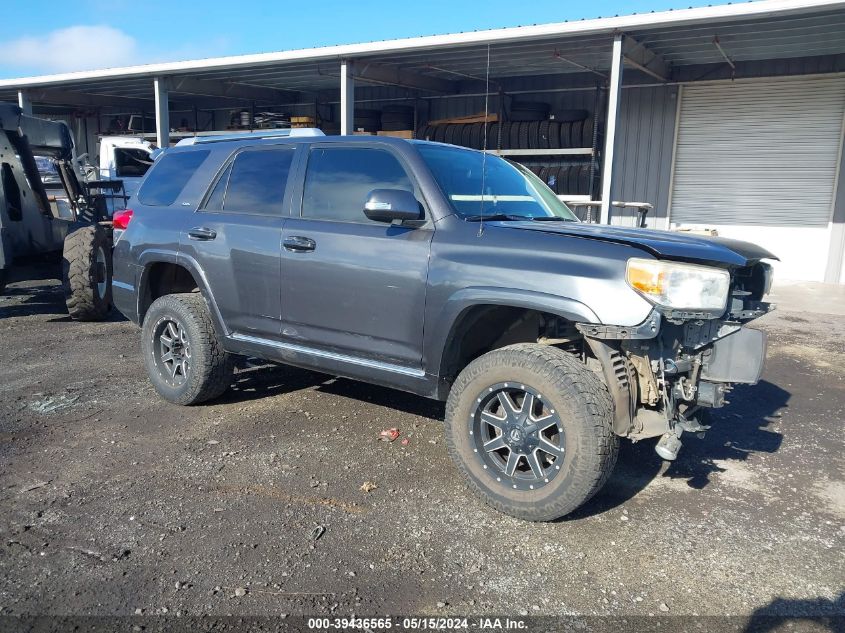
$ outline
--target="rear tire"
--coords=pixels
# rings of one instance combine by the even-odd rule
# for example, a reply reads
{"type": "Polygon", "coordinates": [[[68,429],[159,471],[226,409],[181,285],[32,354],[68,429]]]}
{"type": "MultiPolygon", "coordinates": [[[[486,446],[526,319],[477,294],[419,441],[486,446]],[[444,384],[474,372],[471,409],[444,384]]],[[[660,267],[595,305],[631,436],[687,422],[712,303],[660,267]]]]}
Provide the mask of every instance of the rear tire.
{"type": "Polygon", "coordinates": [[[156,390],[166,401],[182,405],[192,405],[216,398],[226,391],[232,383],[233,373],[233,357],[223,350],[215,329],[205,299],[198,293],[184,293],[163,296],[154,301],[145,316],[142,328],[142,350],[149,377],[156,390]]]}
{"type": "Polygon", "coordinates": [[[68,313],[73,319],[83,321],[95,321],[104,319],[111,309],[112,293],[111,289],[112,273],[112,245],[109,235],[102,227],[95,225],[81,228],[71,233],[65,238],[63,250],[63,285],[68,313]]]}
{"type": "Polygon", "coordinates": [[[517,344],[489,352],[470,363],[458,376],[449,394],[446,410],[446,441],[449,452],[470,487],[492,507],[508,515],[531,521],[550,521],[569,514],[588,500],[605,484],[615,464],[618,452],[618,439],[612,430],[612,401],[604,383],[575,357],[558,349],[536,344],[517,344]],[[517,460],[510,469],[512,456],[517,460]]]}

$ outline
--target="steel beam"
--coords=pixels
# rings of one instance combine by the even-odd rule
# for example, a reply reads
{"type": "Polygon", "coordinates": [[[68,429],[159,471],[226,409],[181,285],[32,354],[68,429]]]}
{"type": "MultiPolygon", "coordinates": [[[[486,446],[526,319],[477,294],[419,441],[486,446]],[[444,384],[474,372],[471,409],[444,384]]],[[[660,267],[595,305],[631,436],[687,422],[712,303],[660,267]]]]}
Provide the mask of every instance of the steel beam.
{"type": "Polygon", "coordinates": [[[341,102],[340,106],[341,114],[341,135],[350,135],[354,130],[354,111],[355,107],[354,98],[354,87],[355,81],[354,62],[350,60],[344,60],[341,64],[341,73],[340,77],[341,81],[341,102]]]}
{"type": "Polygon", "coordinates": [[[149,109],[152,104],[152,98],[146,99],[137,97],[129,98],[92,94],[56,89],[27,89],[26,93],[31,104],[39,104],[90,108],[105,107],[112,107],[142,109],[149,109]]]}
{"type": "Polygon", "coordinates": [[[286,103],[298,101],[298,95],[293,92],[226,81],[210,80],[201,80],[188,77],[172,76],[167,78],[168,90],[174,93],[206,96],[275,103],[286,103]]]}
{"type": "Polygon", "coordinates": [[[437,93],[451,93],[458,92],[458,87],[455,82],[410,71],[403,70],[397,67],[365,62],[357,59],[353,72],[354,76],[363,81],[368,81],[379,84],[396,86],[437,93]]]}
{"type": "Polygon", "coordinates": [[[624,36],[623,49],[624,62],[630,66],[662,82],[669,82],[671,75],[671,66],[664,59],[630,36],[624,36]]]}
{"type": "Polygon", "coordinates": [[[163,148],[169,147],[170,137],[169,104],[167,82],[165,78],[154,78],[155,113],[156,125],[156,138],[158,147],[163,148]]]}
{"type": "Polygon", "coordinates": [[[612,185],[615,139],[618,120],[623,68],[623,41],[624,37],[621,33],[614,36],[612,54],[605,136],[605,147],[603,159],[601,203],[601,223],[610,224],[611,190],[612,185]]]}

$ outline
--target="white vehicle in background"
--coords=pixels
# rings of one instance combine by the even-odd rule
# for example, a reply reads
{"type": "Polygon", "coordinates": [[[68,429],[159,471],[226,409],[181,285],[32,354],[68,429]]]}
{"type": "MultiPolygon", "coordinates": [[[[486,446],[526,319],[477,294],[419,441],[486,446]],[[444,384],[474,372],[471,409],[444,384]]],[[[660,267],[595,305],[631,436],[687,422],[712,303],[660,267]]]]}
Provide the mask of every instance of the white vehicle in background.
{"type": "MultiPolygon", "coordinates": [[[[119,180],[123,182],[124,193],[128,199],[136,192],[145,173],[153,163],[152,153],[156,148],[152,143],[140,137],[126,136],[102,136],[99,141],[99,153],[98,180],[107,181],[119,180]]],[[[117,206],[112,208],[123,208],[119,200],[112,200],[117,206]]]]}

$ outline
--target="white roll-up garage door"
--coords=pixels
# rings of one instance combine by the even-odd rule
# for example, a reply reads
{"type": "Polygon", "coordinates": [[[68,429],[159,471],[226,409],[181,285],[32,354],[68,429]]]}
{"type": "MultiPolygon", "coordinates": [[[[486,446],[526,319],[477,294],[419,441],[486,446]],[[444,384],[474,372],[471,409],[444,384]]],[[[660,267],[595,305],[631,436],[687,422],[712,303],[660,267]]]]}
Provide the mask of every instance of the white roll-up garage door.
{"type": "Polygon", "coordinates": [[[788,278],[823,278],[829,244],[829,228],[839,166],[845,109],[845,77],[795,78],[762,81],[756,80],[683,85],[680,104],[671,195],[670,222],[674,225],[715,227],[723,235],[756,241],[776,252],[786,262],[781,267],[788,278]],[[793,250],[818,249],[822,251],[800,261],[793,250]],[[803,232],[797,242],[790,247],[788,235],[798,229],[803,232]]]}

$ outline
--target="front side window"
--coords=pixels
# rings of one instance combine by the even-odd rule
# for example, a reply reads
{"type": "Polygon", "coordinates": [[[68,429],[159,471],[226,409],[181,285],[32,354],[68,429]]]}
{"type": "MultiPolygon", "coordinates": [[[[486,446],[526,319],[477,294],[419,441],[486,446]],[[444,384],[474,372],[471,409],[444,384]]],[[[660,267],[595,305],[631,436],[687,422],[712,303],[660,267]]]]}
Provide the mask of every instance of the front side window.
{"type": "Polygon", "coordinates": [[[143,204],[149,206],[167,206],[174,203],[198,168],[211,153],[207,150],[192,150],[180,152],[167,152],[159,158],[143,182],[138,193],[138,200],[143,204]]]}
{"type": "Polygon", "coordinates": [[[373,189],[397,189],[414,192],[414,186],[398,159],[386,150],[360,147],[356,148],[327,147],[312,149],[309,157],[303,195],[302,210],[303,217],[316,219],[367,223],[371,221],[362,212],[368,195],[373,189]]]}
{"type": "Polygon", "coordinates": [[[468,220],[477,220],[483,217],[499,216],[503,219],[529,219],[546,218],[556,220],[577,221],[577,218],[567,206],[559,200],[543,181],[526,168],[498,157],[476,151],[429,143],[418,143],[417,148],[456,214],[468,220]]]}

